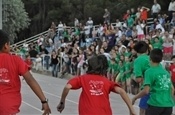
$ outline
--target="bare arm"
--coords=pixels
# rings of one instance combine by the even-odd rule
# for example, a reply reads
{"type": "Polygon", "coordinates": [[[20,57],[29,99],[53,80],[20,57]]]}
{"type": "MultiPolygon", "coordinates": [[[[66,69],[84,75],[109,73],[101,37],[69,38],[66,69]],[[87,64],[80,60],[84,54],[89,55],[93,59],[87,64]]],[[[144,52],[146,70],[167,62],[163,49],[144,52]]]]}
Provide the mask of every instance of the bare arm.
{"type": "Polygon", "coordinates": [[[62,94],[61,99],[57,107],[57,109],[60,113],[64,110],[65,106],[65,101],[70,89],[73,87],[69,84],[67,84],[64,88],[62,94]]]}
{"type": "Polygon", "coordinates": [[[33,91],[38,97],[41,101],[45,101],[46,99],[46,98],[43,93],[40,86],[39,85],[36,80],[35,80],[30,72],[26,72],[23,76],[25,80],[30,87],[33,91]]]}
{"type": "Polygon", "coordinates": [[[131,101],[128,96],[126,92],[121,88],[116,86],[114,89],[116,93],[120,94],[120,95],[124,101],[127,105],[129,109],[131,115],[135,115],[135,111],[132,105],[131,101]]]}
{"type": "Polygon", "coordinates": [[[65,100],[69,92],[69,90],[73,87],[69,84],[67,84],[64,88],[62,94],[60,102],[65,102],[65,100]]]}
{"type": "Polygon", "coordinates": [[[132,100],[132,104],[134,104],[136,100],[148,94],[149,94],[150,88],[149,86],[145,86],[144,89],[139,92],[132,100]]]}
{"type": "MultiPolygon", "coordinates": [[[[43,93],[41,88],[37,82],[33,77],[31,73],[30,72],[26,72],[23,76],[25,80],[30,87],[37,96],[41,101],[46,101],[46,98],[43,93]]],[[[43,115],[51,113],[51,111],[49,107],[48,103],[43,103],[42,106],[43,111],[44,109],[44,114],[43,115]]]]}

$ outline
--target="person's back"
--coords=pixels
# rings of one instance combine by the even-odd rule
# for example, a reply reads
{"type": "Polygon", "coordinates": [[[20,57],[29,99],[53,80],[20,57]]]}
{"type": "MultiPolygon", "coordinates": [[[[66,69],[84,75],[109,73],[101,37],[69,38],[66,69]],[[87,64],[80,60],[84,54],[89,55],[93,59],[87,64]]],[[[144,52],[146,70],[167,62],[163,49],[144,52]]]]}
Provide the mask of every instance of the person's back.
{"type": "Polygon", "coordinates": [[[174,103],[172,98],[171,79],[169,72],[164,69],[161,65],[159,65],[155,67],[154,66],[149,68],[145,73],[145,74],[147,78],[147,79],[146,79],[144,84],[149,83],[148,79],[152,82],[151,87],[150,94],[150,98],[147,103],[150,105],[160,107],[171,107],[175,104],[174,103]]]}
{"type": "Polygon", "coordinates": [[[21,87],[19,75],[23,75],[24,73],[28,71],[28,67],[25,63],[20,57],[13,55],[5,53],[1,53],[0,56],[0,60],[4,60],[5,59],[7,61],[0,61],[0,112],[1,110],[1,109],[7,112],[7,111],[17,113],[15,112],[19,112],[16,108],[14,112],[11,108],[11,110],[9,110],[8,106],[11,106],[16,105],[17,108],[20,106],[21,98],[20,89],[21,87]],[[9,103],[13,103],[14,104],[9,104],[9,103]],[[5,84],[7,85],[4,85],[5,84]]]}
{"type": "Polygon", "coordinates": [[[19,57],[15,55],[10,54],[10,39],[9,37],[4,31],[0,30],[0,115],[16,115],[19,111],[19,110],[21,103],[21,95],[20,91],[21,87],[20,77],[18,76],[23,76],[23,77],[28,85],[30,86],[33,91],[38,97],[41,101],[43,106],[42,106],[44,111],[43,115],[47,115],[51,112],[46,99],[40,87],[29,71],[28,68],[27,64],[19,57]]]}
{"type": "Polygon", "coordinates": [[[146,54],[142,54],[138,56],[134,61],[134,68],[136,68],[138,69],[134,69],[135,76],[142,76],[146,70],[150,67],[149,56],[146,54]]]}
{"type": "Polygon", "coordinates": [[[158,49],[153,49],[150,53],[150,68],[145,71],[144,78],[143,89],[134,97],[132,101],[134,105],[135,100],[149,94],[149,98],[147,102],[148,106],[148,107],[145,114],[148,115],[171,115],[172,113],[172,108],[174,105],[174,89],[172,84],[171,79],[169,72],[164,69],[160,63],[161,62],[163,57],[163,53],[162,50],[158,49]]]}
{"type": "MultiPolygon", "coordinates": [[[[102,113],[106,115],[112,115],[112,111],[110,106],[109,97],[109,93],[114,89],[112,88],[116,85],[115,83],[110,81],[106,78],[102,76],[98,75],[87,74],[80,76],[76,78],[77,81],[79,81],[79,86],[76,87],[82,87],[82,91],[80,96],[79,105],[79,113],[84,114],[92,114],[92,113],[97,115],[102,113]]],[[[71,84],[75,82],[75,79],[74,80],[70,80],[69,83],[71,84]]]]}
{"type": "Polygon", "coordinates": [[[87,74],[85,74],[81,76],[75,77],[68,81],[68,82],[63,91],[61,99],[59,105],[58,105],[57,109],[60,113],[64,109],[65,101],[67,95],[70,89],[78,89],[82,88],[82,90],[79,101],[79,114],[82,115],[102,115],[100,114],[107,115],[112,115],[112,112],[109,99],[109,94],[111,91],[117,93],[121,95],[123,99],[127,104],[128,108],[130,108],[130,113],[131,115],[135,115],[135,113],[132,107],[129,99],[125,91],[121,88],[119,86],[117,83],[110,81],[106,78],[104,76],[106,75],[108,67],[108,65],[106,57],[103,55],[98,55],[100,56],[95,56],[91,57],[88,61],[88,67],[87,74]]]}

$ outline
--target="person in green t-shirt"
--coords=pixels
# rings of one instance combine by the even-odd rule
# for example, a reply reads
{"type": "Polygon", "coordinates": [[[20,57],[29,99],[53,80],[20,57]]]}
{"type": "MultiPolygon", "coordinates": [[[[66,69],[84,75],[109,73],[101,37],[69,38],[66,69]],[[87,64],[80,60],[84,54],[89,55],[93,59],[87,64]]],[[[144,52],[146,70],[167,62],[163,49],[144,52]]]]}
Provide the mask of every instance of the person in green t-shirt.
{"type": "Polygon", "coordinates": [[[129,59],[130,58],[126,56],[125,58],[124,69],[125,73],[124,71],[124,78],[126,83],[126,87],[127,93],[131,93],[131,83],[130,85],[131,81],[131,63],[129,59]]]}
{"type": "MultiPolygon", "coordinates": [[[[115,82],[118,82],[116,83],[121,82],[119,83],[123,84],[124,81],[125,83],[124,74],[124,62],[121,60],[119,60],[118,65],[118,69],[117,67],[118,74],[115,80],[115,82]]],[[[124,88],[125,90],[125,86],[122,85],[123,90],[124,88]]]]}
{"type": "Polygon", "coordinates": [[[108,76],[109,80],[114,81],[115,79],[116,74],[118,70],[117,71],[118,67],[118,66],[114,58],[113,58],[109,61],[108,62],[108,67],[109,65],[108,70],[108,76]]]}
{"type": "Polygon", "coordinates": [[[162,44],[159,39],[159,37],[155,37],[154,40],[156,41],[152,44],[153,48],[153,49],[160,48],[158,49],[162,49],[162,44]]]}
{"type": "Polygon", "coordinates": [[[150,93],[150,97],[147,102],[149,106],[148,107],[146,110],[146,115],[171,115],[172,113],[172,108],[174,105],[173,94],[174,96],[174,89],[172,84],[170,75],[168,71],[162,67],[160,63],[162,60],[163,56],[163,52],[159,49],[153,49],[150,54],[150,62],[151,66],[150,68],[146,70],[145,75],[144,82],[144,86],[143,90],[139,93],[132,99],[132,103],[134,104],[137,99],[142,97],[150,93]]]}
{"type": "MultiPolygon", "coordinates": [[[[134,61],[133,73],[135,78],[135,81],[140,84],[142,84],[144,80],[144,72],[150,67],[149,62],[150,64],[149,60],[149,56],[147,55],[149,47],[147,43],[143,41],[141,41],[137,42],[134,46],[134,50],[137,52],[137,56],[138,56],[134,61]]],[[[140,109],[140,115],[145,115],[145,110],[147,109],[148,105],[147,106],[147,101],[149,97],[149,95],[145,95],[147,96],[141,98],[140,101],[139,105],[140,109]]],[[[141,88],[142,90],[142,87],[141,88]]]]}

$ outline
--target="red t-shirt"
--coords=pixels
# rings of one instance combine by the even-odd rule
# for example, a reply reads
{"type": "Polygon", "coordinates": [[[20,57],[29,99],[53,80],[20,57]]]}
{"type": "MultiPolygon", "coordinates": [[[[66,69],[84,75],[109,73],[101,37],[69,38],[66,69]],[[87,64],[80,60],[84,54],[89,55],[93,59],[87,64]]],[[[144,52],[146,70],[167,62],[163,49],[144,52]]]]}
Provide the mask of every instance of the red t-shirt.
{"type": "Polygon", "coordinates": [[[28,66],[28,69],[31,70],[32,62],[31,60],[27,59],[25,61],[28,66]]]}
{"type": "Polygon", "coordinates": [[[145,8],[141,13],[141,20],[145,20],[146,21],[148,17],[148,12],[145,8]]]}
{"type": "Polygon", "coordinates": [[[82,88],[82,90],[79,101],[79,115],[112,115],[112,111],[110,106],[109,97],[109,93],[112,91],[114,91],[114,87],[119,85],[114,82],[110,81],[106,78],[99,75],[94,75],[87,74],[77,77],[71,79],[71,80],[67,83],[72,85],[72,89],[77,89],[82,88]]]}
{"type": "Polygon", "coordinates": [[[19,76],[22,75],[23,75],[28,71],[28,67],[26,63],[19,57],[18,56],[5,53],[0,53],[0,115],[14,114],[18,112],[19,112],[19,108],[21,104],[21,95],[20,93],[21,85],[19,76]]]}
{"type": "Polygon", "coordinates": [[[175,65],[173,64],[171,64],[169,68],[170,68],[170,71],[172,75],[171,76],[172,82],[175,83],[175,65]]]}

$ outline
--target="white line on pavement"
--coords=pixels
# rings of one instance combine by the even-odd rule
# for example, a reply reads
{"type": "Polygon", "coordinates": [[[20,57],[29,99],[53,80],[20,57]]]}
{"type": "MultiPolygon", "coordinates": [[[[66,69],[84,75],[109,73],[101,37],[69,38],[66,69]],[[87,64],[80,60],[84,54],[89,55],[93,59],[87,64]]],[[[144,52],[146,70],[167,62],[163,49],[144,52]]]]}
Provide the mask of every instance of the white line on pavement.
{"type": "MultiPolygon", "coordinates": [[[[61,97],[51,93],[44,91],[43,92],[45,93],[52,96],[56,97],[61,98],[61,97]]],[[[75,104],[77,104],[79,103],[74,101],[67,99],[66,100],[75,104]]]]}
{"type": "Polygon", "coordinates": [[[42,113],[43,113],[43,111],[36,107],[24,101],[21,102],[36,110],[42,113]]]}

